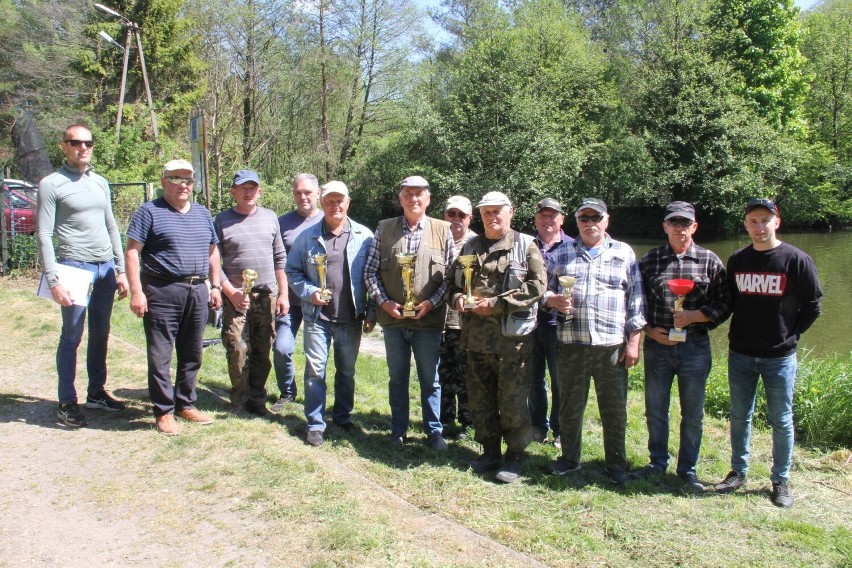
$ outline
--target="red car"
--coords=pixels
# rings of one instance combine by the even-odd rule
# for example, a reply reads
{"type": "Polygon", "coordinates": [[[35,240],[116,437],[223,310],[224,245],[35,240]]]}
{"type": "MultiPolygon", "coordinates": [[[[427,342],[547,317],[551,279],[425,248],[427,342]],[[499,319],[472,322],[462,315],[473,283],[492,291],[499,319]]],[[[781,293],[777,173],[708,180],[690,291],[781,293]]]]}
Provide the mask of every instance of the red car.
{"type": "Polygon", "coordinates": [[[2,189],[4,201],[4,213],[7,231],[11,234],[31,234],[35,233],[36,205],[34,194],[35,188],[29,183],[17,180],[4,179],[2,189]]]}

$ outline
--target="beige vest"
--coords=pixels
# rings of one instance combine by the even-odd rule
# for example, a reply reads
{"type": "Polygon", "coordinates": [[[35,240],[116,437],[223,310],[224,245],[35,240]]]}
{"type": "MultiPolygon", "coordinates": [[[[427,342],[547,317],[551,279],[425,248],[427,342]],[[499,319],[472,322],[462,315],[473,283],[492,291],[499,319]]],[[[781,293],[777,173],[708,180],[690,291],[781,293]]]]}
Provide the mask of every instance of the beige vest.
{"type": "MultiPolygon", "coordinates": [[[[431,297],[444,281],[446,251],[447,241],[451,239],[449,224],[441,220],[425,217],[423,221],[423,235],[417,254],[412,281],[412,287],[415,305],[431,297]]],[[[401,268],[395,254],[404,252],[403,229],[404,216],[380,221],[379,228],[381,242],[379,275],[386,292],[391,299],[403,305],[405,299],[401,268]]],[[[417,320],[410,318],[399,320],[393,318],[383,310],[378,310],[378,323],[384,327],[407,324],[411,328],[443,330],[447,308],[443,298],[423,319],[417,320]]]]}

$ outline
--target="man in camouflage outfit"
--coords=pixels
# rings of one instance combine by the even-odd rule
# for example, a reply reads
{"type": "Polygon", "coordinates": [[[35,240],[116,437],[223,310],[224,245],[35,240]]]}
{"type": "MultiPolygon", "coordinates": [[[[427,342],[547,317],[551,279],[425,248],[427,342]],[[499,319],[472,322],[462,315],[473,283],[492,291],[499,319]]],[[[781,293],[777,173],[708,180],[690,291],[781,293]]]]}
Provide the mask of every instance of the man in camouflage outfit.
{"type": "Polygon", "coordinates": [[[530,334],[535,325],[537,304],[546,288],[545,268],[541,254],[531,237],[512,230],[510,224],[514,210],[507,196],[499,192],[488,192],[478,205],[484,226],[484,235],[472,238],[463,246],[460,255],[476,255],[478,259],[472,282],[475,303],[473,308],[465,308],[463,269],[458,261],[453,264],[447,278],[450,305],[461,313],[462,325],[461,345],[468,350],[468,393],[476,440],[483,445],[483,454],[470,465],[477,474],[498,468],[496,480],[508,483],[518,480],[525,449],[532,439],[532,430],[527,405],[530,381],[528,367],[532,349],[530,334]],[[501,464],[501,437],[507,444],[506,460],[501,464]],[[523,249],[519,255],[514,252],[516,248],[523,249]]]}
{"type": "MultiPolygon", "coordinates": [[[[455,310],[449,309],[440,348],[440,358],[438,371],[441,390],[441,421],[445,433],[453,432],[456,418],[460,426],[458,437],[462,438],[467,436],[466,430],[472,423],[470,415],[466,382],[467,364],[467,353],[461,346],[461,329],[459,313],[455,310]]],[[[461,196],[451,196],[447,202],[444,212],[444,220],[448,222],[453,236],[456,254],[464,244],[477,234],[468,229],[472,218],[472,205],[468,198],[461,196]]]]}

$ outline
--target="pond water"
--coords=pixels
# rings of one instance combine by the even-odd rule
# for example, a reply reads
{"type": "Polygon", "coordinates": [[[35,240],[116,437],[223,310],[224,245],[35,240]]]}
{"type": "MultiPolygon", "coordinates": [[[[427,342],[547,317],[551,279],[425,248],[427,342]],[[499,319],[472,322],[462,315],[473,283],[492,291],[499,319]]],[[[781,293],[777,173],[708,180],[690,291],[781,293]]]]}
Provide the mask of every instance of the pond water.
{"type": "MultiPolygon", "coordinates": [[[[778,234],[780,239],[804,251],[812,257],[818,270],[824,296],[821,316],[816,322],[800,339],[800,357],[803,349],[813,349],[813,355],[823,355],[833,353],[849,354],[852,349],[852,311],[849,306],[852,299],[852,231],[847,230],[822,233],[808,232],[785,232],[782,227],[778,234]]],[[[702,240],[699,228],[695,236],[696,243],[715,252],[725,264],[734,251],[750,243],[746,234],[724,240],[702,240]]],[[[727,322],[711,333],[716,357],[727,354],[727,322]]],[[[656,241],[645,239],[620,239],[630,243],[639,258],[652,248],[664,243],[665,235],[656,241]]]]}

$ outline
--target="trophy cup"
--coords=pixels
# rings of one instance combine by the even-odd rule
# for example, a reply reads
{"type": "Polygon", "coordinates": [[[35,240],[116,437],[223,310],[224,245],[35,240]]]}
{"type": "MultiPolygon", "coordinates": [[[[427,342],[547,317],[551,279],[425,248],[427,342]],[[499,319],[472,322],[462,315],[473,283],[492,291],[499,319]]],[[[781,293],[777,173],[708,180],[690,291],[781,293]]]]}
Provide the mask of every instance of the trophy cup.
{"type": "Polygon", "coordinates": [[[405,301],[402,312],[402,317],[414,317],[416,314],[414,307],[414,300],[412,292],[412,281],[414,268],[414,264],[416,260],[416,253],[399,253],[395,256],[402,269],[402,278],[405,297],[405,301]]]}
{"type": "MultiPolygon", "coordinates": [[[[563,287],[563,296],[566,298],[571,298],[573,294],[573,288],[577,281],[577,277],[568,275],[558,277],[559,284],[563,287]]],[[[568,322],[573,320],[573,313],[569,312],[564,314],[564,321],[568,322]]]]}
{"type": "Polygon", "coordinates": [[[465,283],[465,294],[463,307],[466,309],[471,309],[475,307],[475,299],[472,290],[472,284],[474,267],[477,263],[477,255],[460,255],[458,259],[463,268],[464,279],[465,283]]]}
{"type": "MultiPolygon", "coordinates": [[[[671,292],[677,296],[674,306],[674,312],[683,311],[683,305],[686,295],[692,291],[695,285],[694,281],[687,279],[674,279],[666,281],[671,292]]],[[[669,331],[669,341],[683,342],[686,341],[687,334],[685,329],[675,327],[669,331]]]]}
{"type": "Polygon", "coordinates": [[[327,269],[327,254],[317,254],[312,257],[316,265],[320,281],[319,283],[320,287],[319,296],[322,301],[329,301],[332,297],[332,292],[327,289],[326,271],[327,269]]]}
{"type": "Polygon", "coordinates": [[[242,291],[245,298],[250,300],[250,293],[253,288],[255,282],[259,276],[258,272],[252,269],[248,268],[242,271],[243,285],[242,291]]]}

